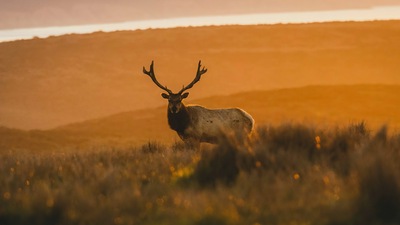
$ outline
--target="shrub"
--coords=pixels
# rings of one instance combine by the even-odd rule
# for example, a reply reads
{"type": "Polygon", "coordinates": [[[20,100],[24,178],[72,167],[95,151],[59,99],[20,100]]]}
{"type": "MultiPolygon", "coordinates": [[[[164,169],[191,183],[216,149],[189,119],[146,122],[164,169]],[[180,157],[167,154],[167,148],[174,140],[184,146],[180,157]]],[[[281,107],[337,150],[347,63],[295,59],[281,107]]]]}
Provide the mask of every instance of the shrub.
{"type": "Polygon", "coordinates": [[[202,152],[201,159],[198,163],[194,171],[192,178],[197,181],[200,186],[210,186],[214,187],[219,182],[228,185],[232,184],[235,182],[239,172],[239,168],[237,164],[238,156],[238,151],[237,146],[233,145],[233,141],[229,141],[227,137],[225,137],[222,142],[210,150],[206,150],[202,152]]]}

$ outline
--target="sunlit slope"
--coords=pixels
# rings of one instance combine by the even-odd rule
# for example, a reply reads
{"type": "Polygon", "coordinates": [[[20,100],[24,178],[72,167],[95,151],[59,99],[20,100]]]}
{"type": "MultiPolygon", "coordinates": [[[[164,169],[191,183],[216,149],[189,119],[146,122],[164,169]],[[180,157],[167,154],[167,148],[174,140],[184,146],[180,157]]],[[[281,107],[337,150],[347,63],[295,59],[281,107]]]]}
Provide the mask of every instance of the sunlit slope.
{"type": "MultiPolygon", "coordinates": [[[[210,108],[239,107],[250,113],[254,118],[257,125],[278,125],[282,123],[301,123],[322,128],[334,126],[343,126],[364,121],[369,129],[375,130],[386,124],[392,130],[400,130],[400,85],[350,85],[348,86],[311,86],[299,88],[283,89],[268,91],[255,91],[225,96],[219,96],[189,101],[188,102],[203,105],[210,108]]],[[[0,149],[33,149],[37,150],[52,149],[62,150],[66,147],[71,148],[103,145],[110,142],[116,146],[129,144],[134,145],[142,144],[152,141],[167,143],[179,139],[175,132],[168,128],[166,106],[122,113],[106,117],[73,124],[46,131],[23,131],[0,128],[0,149]]]]}
{"type": "Polygon", "coordinates": [[[357,85],[341,86],[312,86],[300,88],[283,89],[268,91],[257,91],[223,97],[208,98],[198,102],[213,107],[218,107],[239,106],[251,113],[258,123],[278,124],[284,122],[297,122],[311,124],[317,126],[321,126],[344,125],[350,123],[365,121],[370,128],[375,129],[385,124],[396,129],[400,129],[400,86],[390,85],[357,85]]]}
{"type": "Polygon", "coordinates": [[[387,22],[339,23],[329,23],[294,25],[243,26],[206,27],[127,31],[81,35],[73,35],[4,43],[0,43],[0,125],[25,129],[41,128],[46,129],[69,123],[101,117],[125,111],[129,111],[160,106],[160,90],[142,72],[142,66],[148,67],[153,59],[155,60],[155,72],[161,83],[175,91],[191,81],[195,73],[198,60],[202,59],[208,71],[201,80],[191,91],[191,100],[218,95],[227,95],[247,91],[287,88],[311,85],[362,84],[400,84],[400,21],[385,21],[387,22]]]}
{"type": "MultiPolygon", "coordinates": [[[[400,86],[374,85],[356,85],[354,86],[316,86],[268,91],[256,91],[226,96],[213,97],[191,101],[210,108],[229,107],[240,107],[252,115],[258,125],[262,124],[303,123],[319,126],[340,126],[365,121],[369,128],[374,129],[386,124],[391,128],[400,129],[400,86]]],[[[66,126],[50,131],[71,136],[77,135],[81,137],[100,138],[118,138],[129,139],[140,142],[151,140],[164,141],[170,141],[177,137],[176,133],[168,128],[166,106],[158,108],[123,113],[104,118],[66,126]]]]}

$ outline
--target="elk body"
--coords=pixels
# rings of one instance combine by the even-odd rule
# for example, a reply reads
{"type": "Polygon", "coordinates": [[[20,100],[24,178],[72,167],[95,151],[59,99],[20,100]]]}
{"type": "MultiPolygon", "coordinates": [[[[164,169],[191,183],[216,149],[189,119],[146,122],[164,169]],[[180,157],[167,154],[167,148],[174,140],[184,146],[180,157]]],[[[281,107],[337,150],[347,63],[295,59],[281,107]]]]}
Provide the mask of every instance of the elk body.
{"type": "Polygon", "coordinates": [[[215,109],[210,109],[197,105],[186,105],[181,101],[188,97],[189,93],[185,91],[193,87],[194,84],[198,82],[203,74],[207,72],[207,69],[201,67],[201,61],[199,61],[196,75],[193,81],[188,85],[183,87],[178,93],[174,93],[165,86],[161,85],[156,79],[153,67],[154,67],[154,62],[151,63],[149,72],[143,67],[144,74],[148,75],[158,87],[167,92],[161,94],[163,98],[168,99],[168,123],[171,129],[177,132],[180,138],[187,144],[191,146],[198,146],[200,142],[217,143],[220,137],[227,133],[231,133],[240,136],[248,136],[254,128],[254,120],[248,113],[241,109],[237,108],[215,109]]]}

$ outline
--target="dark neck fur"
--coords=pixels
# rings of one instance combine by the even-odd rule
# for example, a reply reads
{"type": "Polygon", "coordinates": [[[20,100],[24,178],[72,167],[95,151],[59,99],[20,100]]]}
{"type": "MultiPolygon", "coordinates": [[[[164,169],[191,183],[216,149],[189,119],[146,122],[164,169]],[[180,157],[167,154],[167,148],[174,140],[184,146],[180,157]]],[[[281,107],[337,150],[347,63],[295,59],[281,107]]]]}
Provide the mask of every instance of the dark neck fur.
{"type": "Polygon", "coordinates": [[[186,107],[184,106],[182,106],[181,110],[177,113],[171,113],[168,109],[168,122],[171,129],[176,131],[178,134],[182,135],[187,127],[189,126],[190,120],[189,114],[186,107]]]}

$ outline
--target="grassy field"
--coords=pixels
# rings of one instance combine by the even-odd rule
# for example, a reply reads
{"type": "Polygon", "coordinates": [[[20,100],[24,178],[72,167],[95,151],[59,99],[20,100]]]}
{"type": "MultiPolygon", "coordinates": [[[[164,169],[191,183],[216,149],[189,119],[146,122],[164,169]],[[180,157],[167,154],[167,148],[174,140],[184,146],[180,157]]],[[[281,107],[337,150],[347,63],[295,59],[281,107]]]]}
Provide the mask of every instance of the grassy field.
{"type": "Polygon", "coordinates": [[[197,225],[214,224],[253,225],[276,224],[282,225],[397,224],[400,219],[400,55],[400,21],[377,21],[373,22],[358,22],[240,26],[218,26],[91,33],[0,43],[0,225],[17,224],[158,224],[197,225]],[[187,149],[167,124],[166,101],[160,98],[161,91],[141,72],[154,59],[158,80],[175,91],[192,80],[199,58],[208,69],[207,73],[191,92],[185,103],[198,104],[211,108],[240,107],[253,116],[258,130],[249,140],[240,141],[232,137],[222,137],[219,145],[203,145],[200,150],[187,149]]]}
{"type": "Polygon", "coordinates": [[[396,224],[400,219],[400,139],[400,133],[388,134],[385,127],[376,132],[370,132],[367,126],[362,122],[339,128],[320,129],[300,123],[258,127],[257,133],[248,141],[238,141],[231,137],[222,137],[220,145],[205,145],[199,150],[185,149],[179,141],[168,146],[153,141],[139,147],[129,146],[118,147],[108,146],[65,153],[43,153],[8,151],[0,154],[0,224],[213,224],[330,224],[396,224]]]}

